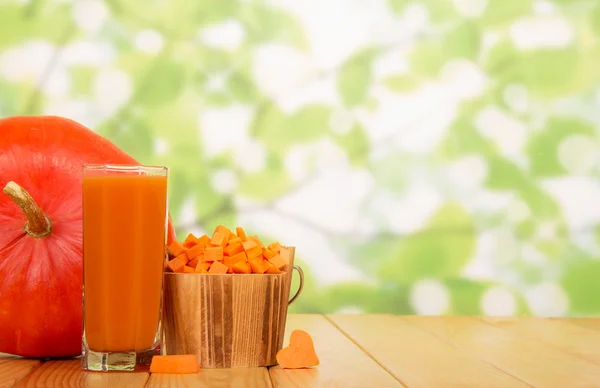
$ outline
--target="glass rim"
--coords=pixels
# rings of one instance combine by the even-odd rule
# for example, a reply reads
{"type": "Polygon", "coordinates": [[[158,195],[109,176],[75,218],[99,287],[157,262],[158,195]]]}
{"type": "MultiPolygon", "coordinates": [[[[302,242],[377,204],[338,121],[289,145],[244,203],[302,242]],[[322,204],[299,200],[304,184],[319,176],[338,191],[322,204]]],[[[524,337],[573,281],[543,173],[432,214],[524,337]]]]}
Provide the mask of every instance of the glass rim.
{"type": "Polygon", "coordinates": [[[161,172],[169,170],[167,166],[146,165],[140,164],[84,164],[83,167],[84,170],[98,170],[121,171],[151,171],[161,172]]]}

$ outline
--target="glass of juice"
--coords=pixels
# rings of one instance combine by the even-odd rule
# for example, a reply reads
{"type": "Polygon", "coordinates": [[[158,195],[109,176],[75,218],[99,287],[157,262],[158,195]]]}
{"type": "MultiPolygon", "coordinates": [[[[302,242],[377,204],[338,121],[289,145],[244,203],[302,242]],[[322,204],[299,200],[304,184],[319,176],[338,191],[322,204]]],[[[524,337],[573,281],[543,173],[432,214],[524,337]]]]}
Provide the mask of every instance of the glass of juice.
{"type": "Polygon", "coordinates": [[[131,371],[147,369],[153,355],[160,354],[163,264],[165,260],[168,216],[167,209],[167,183],[168,171],[167,167],[112,165],[84,165],[82,186],[83,202],[83,309],[82,369],[97,371],[131,371]]]}

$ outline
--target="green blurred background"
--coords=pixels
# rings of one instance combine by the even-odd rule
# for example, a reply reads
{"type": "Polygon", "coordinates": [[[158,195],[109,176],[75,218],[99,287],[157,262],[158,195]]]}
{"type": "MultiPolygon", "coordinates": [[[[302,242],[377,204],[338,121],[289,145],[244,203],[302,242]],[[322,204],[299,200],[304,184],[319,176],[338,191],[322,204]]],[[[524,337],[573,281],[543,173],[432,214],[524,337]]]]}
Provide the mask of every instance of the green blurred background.
{"type": "Polygon", "coordinates": [[[303,296],[290,308],[294,312],[365,312],[563,316],[600,313],[600,82],[600,2],[571,0],[224,0],[220,1],[146,0],[0,0],[0,115],[49,114],[68,116],[105,136],[144,163],[170,166],[170,207],[179,235],[211,231],[217,224],[240,225],[263,238],[297,246],[297,260],[308,274],[303,296]]]}

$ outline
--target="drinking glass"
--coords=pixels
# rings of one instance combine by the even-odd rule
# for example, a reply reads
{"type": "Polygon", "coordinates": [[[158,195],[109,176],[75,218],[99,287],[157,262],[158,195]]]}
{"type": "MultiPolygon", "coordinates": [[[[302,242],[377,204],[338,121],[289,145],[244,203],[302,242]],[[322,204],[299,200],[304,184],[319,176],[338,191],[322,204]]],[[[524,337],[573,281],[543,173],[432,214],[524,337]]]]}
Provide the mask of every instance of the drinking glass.
{"type": "Polygon", "coordinates": [[[147,369],[153,355],[160,354],[162,311],[162,289],[168,216],[167,209],[167,185],[168,169],[163,167],[128,165],[85,165],[83,172],[82,192],[83,200],[83,318],[84,329],[82,341],[82,369],[97,371],[131,371],[147,369]]]}

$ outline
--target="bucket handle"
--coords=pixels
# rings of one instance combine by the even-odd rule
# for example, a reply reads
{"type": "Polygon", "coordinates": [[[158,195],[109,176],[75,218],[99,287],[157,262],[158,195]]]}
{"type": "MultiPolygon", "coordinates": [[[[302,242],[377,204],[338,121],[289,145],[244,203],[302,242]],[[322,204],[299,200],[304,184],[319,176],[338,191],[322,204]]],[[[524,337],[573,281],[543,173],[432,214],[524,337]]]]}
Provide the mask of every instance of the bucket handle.
{"type": "Polygon", "coordinates": [[[291,271],[295,270],[299,272],[300,280],[299,287],[295,294],[288,303],[288,307],[290,305],[298,298],[302,291],[304,286],[304,275],[303,271],[300,266],[296,265],[293,265],[293,270],[291,271]]]}

